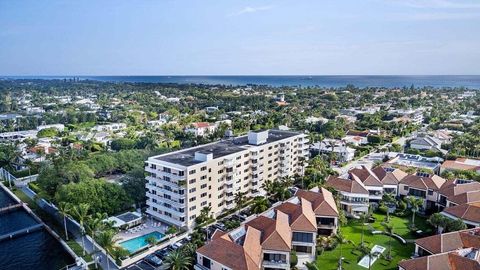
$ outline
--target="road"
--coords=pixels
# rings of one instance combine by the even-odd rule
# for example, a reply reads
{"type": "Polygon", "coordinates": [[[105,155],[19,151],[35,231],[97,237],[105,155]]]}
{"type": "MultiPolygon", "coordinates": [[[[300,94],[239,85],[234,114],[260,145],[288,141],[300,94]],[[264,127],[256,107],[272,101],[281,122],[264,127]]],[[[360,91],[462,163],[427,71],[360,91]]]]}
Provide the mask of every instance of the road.
{"type": "MultiPolygon", "coordinates": [[[[385,156],[386,152],[372,152],[358,159],[350,161],[345,165],[341,167],[333,167],[334,170],[339,173],[340,176],[347,174],[349,170],[356,167],[362,166],[372,167],[376,161],[382,161],[384,156],[385,156]]],[[[407,137],[402,137],[391,143],[388,143],[378,147],[375,149],[381,149],[390,147],[392,143],[399,144],[403,148],[408,140],[413,138],[409,136],[407,137]]]]}

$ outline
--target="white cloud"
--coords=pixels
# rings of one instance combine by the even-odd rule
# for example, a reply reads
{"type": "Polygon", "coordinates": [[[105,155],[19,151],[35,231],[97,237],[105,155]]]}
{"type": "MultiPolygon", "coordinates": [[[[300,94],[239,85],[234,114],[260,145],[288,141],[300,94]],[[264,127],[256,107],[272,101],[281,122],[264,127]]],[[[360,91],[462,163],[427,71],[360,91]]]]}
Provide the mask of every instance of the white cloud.
{"type": "Polygon", "coordinates": [[[257,12],[269,10],[273,8],[273,6],[264,6],[252,7],[248,6],[234,13],[230,14],[230,16],[237,16],[250,13],[255,13],[257,12]]]}

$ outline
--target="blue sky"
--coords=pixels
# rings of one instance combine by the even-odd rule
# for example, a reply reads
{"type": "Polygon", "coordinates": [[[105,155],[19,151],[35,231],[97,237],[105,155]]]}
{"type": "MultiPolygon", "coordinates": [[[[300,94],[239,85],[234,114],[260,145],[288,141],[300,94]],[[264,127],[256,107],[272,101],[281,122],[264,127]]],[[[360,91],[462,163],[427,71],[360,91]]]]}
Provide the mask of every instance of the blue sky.
{"type": "Polygon", "coordinates": [[[1,0],[0,5],[0,75],[264,75],[403,74],[411,75],[446,74],[480,74],[480,0],[343,0],[287,1],[210,0],[98,1],[1,0]]]}

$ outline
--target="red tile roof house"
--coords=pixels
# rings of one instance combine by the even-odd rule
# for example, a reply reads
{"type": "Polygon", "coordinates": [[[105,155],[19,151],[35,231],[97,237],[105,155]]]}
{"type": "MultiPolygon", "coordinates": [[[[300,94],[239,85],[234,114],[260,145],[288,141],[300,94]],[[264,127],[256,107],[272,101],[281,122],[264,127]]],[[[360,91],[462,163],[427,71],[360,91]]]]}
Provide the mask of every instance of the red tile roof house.
{"type": "Polygon", "coordinates": [[[478,248],[480,248],[480,233],[479,229],[470,229],[466,230],[435,235],[415,240],[415,254],[420,257],[399,262],[399,270],[414,270],[427,269],[444,270],[480,269],[478,248]]]}
{"type": "Polygon", "coordinates": [[[338,217],[338,211],[334,203],[332,208],[330,200],[333,201],[333,197],[329,191],[322,189],[318,192],[312,191],[299,191],[296,196],[286,202],[277,204],[271,209],[247,221],[238,228],[228,232],[216,231],[209,242],[197,250],[197,263],[194,269],[201,270],[210,269],[214,270],[233,269],[237,270],[264,269],[290,269],[290,256],[291,250],[296,250],[298,256],[306,256],[311,261],[315,259],[315,248],[318,229],[316,215],[326,216],[330,215],[338,217]]]}
{"type": "Polygon", "coordinates": [[[216,131],[217,127],[214,123],[202,122],[195,122],[197,123],[192,123],[189,127],[185,128],[185,132],[189,133],[193,133],[196,136],[205,136],[209,134],[211,134],[216,131]]]}
{"type": "Polygon", "coordinates": [[[317,229],[317,234],[322,235],[328,235],[335,234],[339,225],[338,221],[339,213],[334,199],[332,193],[327,190],[323,188],[315,188],[309,191],[303,190],[298,190],[295,195],[300,198],[309,201],[312,205],[313,210],[317,229]]]}
{"type": "Polygon", "coordinates": [[[333,188],[340,193],[341,197],[340,201],[341,209],[345,211],[346,214],[354,217],[358,217],[362,213],[368,212],[369,202],[369,192],[361,181],[355,178],[351,179],[345,179],[333,176],[329,176],[326,181],[325,186],[333,188]]]}
{"type": "Polygon", "coordinates": [[[449,207],[467,203],[470,203],[480,201],[480,183],[472,180],[456,179],[452,180],[449,180],[443,184],[439,191],[438,204],[439,210],[443,210],[445,207],[449,207]]]}
{"type": "Polygon", "coordinates": [[[363,131],[349,130],[344,138],[341,138],[347,142],[347,143],[351,143],[357,146],[364,144],[368,144],[368,135],[371,133],[367,130],[368,131],[363,131]]]}
{"type": "Polygon", "coordinates": [[[431,175],[423,173],[418,173],[414,175],[409,175],[405,177],[400,181],[399,186],[399,196],[403,198],[407,196],[415,196],[423,199],[424,203],[421,210],[424,211],[429,211],[438,210],[437,206],[437,202],[439,195],[439,191],[442,185],[446,183],[446,180],[439,176],[435,175],[431,175]]]}
{"type": "Polygon", "coordinates": [[[461,219],[467,226],[471,228],[476,227],[480,227],[480,202],[473,202],[471,203],[463,204],[446,208],[441,212],[441,214],[451,219],[461,219]]]}
{"type": "Polygon", "coordinates": [[[349,178],[358,180],[363,183],[365,187],[369,192],[369,202],[379,202],[382,198],[384,193],[391,193],[397,196],[398,194],[398,183],[408,174],[398,169],[386,167],[378,166],[376,168],[372,169],[363,166],[360,168],[354,168],[349,171],[349,178]]]}
{"type": "Polygon", "coordinates": [[[401,170],[392,168],[379,166],[372,169],[362,166],[363,167],[351,169],[348,173],[348,179],[345,179],[333,176],[329,176],[326,181],[326,186],[333,188],[341,193],[341,207],[349,216],[358,216],[360,213],[368,211],[368,207],[369,203],[376,202],[378,203],[382,198],[384,193],[391,193],[397,196],[398,194],[398,184],[407,174],[401,170]]]}

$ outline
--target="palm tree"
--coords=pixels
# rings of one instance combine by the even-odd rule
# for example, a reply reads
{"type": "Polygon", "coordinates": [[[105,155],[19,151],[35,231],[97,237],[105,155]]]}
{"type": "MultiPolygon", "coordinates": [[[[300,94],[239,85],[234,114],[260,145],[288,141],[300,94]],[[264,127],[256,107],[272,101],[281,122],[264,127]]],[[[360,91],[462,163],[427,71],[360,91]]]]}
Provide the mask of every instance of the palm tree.
{"type": "Polygon", "coordinates": [[[444,229],[446,226],[448,222],[446,217],[439,213],[434,213],[429,217],[428,222],[429,223],[436,228],[436,234],[441,233],[440,230],[440,228],[444,229]]]}
{"type": "Polygon", "coordinates": [[[261,188],[266,191],[268,197],[272,197],[274,195],[275,191],[275,187],[274,182],[270,180],[266,180],[262,185],[261,188]]]}
{"type": "Polygon", "coordinates": [[[113,230],[106,230],[98,233],[97,240],[98,244],[104,248],[105,254],[107,262],[107,269],[109,270],[110,269],[108,256],[108,252],[112,252],[114,248],[114,243],[115,243],[114,239],[115,233],[113,230]]]}
{"type": "Polygon", "coordinates": [[[317,265],[315,261],[313,262],[305,262],[304,264],[307,269],[308,270],[320,270],[320,269],[317,265]]]}
{"type": "Polygon", "coordinates": [[[387,257],[386,255],[387,260],[391,260],[392,258],[391,252],[392,250],[392,242],[391,244],[393,233],[393,225],[388,223],[382,223],[385,229],[385,233],[390,236],[388,243],[389,247],[388,248],[387,257]]]}
{"type": "Polygon", "coordinates": [[[251,211],[256,214],[261,213],[265,211],[269,208],[269,204],[268,200],[264,197],[258,196],[259,197],[255,197],[251,206],[251,211]]]}
{"type": "Polygon", "coordinates": [[[71,212],[72,208],[70,204],[64,202],[60,202],[59,205],[58,210],[61,215],[62,215],[63,219],[65,234],[65,238],[68,242],[69,241],[67,227],[66,219],[70,212],[71,212]]]}
{"type": "Polygon", "coordinates": [[[246,192],[242,192],[240,191],[234,194],[234,201],[236,205],[235,208],[238,210],[236,211],[240,211],[240,208],[241,210],[243,206],[246,201],[246,192]]]}
{"type": "Polygon", "coordinates": [[[84,257],[86,255],[84,238],[85,230],[84,224],[88,217],[88,212],[90,207],[87,203],[84,203],[77,205],[72,208],[72,215],[79,223],[81,228],[82,242],[83,249],[83,253],[84,257]]]}
{"type": "MultiPolygon", "coordinates": [[[[85,230],[88,235],[95,241],[96,241],[96,235],[100,230],[105,229],[105,225],[103,220],[108,216],[105,214],[96,213],[96,215],[88,217],[85,224],[85,230]]],[[[93,245],[93,253],[95,253],[96,249],[95,245],[93,245]]],[[[97,262],[95,259],[95,267],[97,267],[97,262]]]]}
{"type": "Polygon", "coordinates": [[[371,268],[372,252],[371,248],[366,245],[359,245],[354,248],[360,252],[362,257],[364,256],[368,256],[369,258],[368,265],[368,269],[370,270],[371,268]]]}
{"type": "Polygon", "coordinates": [[[192,257],[187,256],[182,252],[179,250],[175,250],[177,251],[173,251],[168,254],[165,260],[165,262],[169,267],[170,269],[175,270],[188,270],[191,264],[192,257]]]}
{"type": "Polygon", "coordinates": [[[353,242],[345,238],[341,232],[338,232],[334,237],[339,244],[340,246],[340,257],[338,263],[338,269],[344,269],[342,268],[343,254],[343,244],[352,243],[354,243],[353,242]]]}
{"type": "Polygon", "coordinates": [[[420,207],[421,206],[422,206],[424,202],[422,198],[417,197],[413,196],[408,196],[407,199],[407,201],[410,206],[410,208],[412,212],[412,228],[415,227],[415,214],[419,211],[420,207]]]}
{"type": "Polygon", "coordinates": [[[386,204],[387,208],[387,223],[390,219],[389,212],[389,205],[394,204],[396,204],[396,199],[394,194],[392,193],[384,193],[382,199],[386,204]]]}
{"type": "MultiPolygon", "coordinates": [[[[111,251],[110,251],[114,259],[117,261],[123,257],[125,257],[129,255],[129,251],[121,247],[117,246],[116,246],[114,247],[113,247],[111,251]]],[[[107,261],[107,267],[109,264],[107,259],[107,261]]]]}
{"type": "Polygon", "coordinates": [[[360,216],[361,222],[361,245],[365,244],[364,243],[364,227],[367,219],[369,219],[371,215],[371,208],[369,204],[367,212],[362,212],[360,216]]]}

